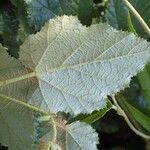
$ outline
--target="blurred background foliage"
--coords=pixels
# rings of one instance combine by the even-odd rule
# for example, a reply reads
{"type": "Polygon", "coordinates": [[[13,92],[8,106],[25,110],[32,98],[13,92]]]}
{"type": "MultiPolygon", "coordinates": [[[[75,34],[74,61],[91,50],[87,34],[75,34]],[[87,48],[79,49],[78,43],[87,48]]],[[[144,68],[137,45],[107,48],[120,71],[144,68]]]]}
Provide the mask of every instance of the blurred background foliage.
{"type": "MultiPolygon", "coordinates": [[[[77,15],[82,24],[88,26],[95,23],[102,22],[106,22],[115,28],[126,31],[134,32],[138,36],[142,37],[150,41],[150,39],[145,32],[135,17],[129,12],[127,8],[121,0],[0,0],[0,42],[3,46],[7,47],[9,54],[17,58],[18,56],[19,47],[24,41],[26,37],[30,34],[35,33],[40,30],[44,23],[50,19],[62,14],[71,15],[77,15]]],[[[80,115],[74,118],[66,114],[61,114],[65,117],[71,122],[78,120],[86,122],[92,124],[99,134],[100,140],[99,149],[110,150],[150,150],[150,141],[145,140],[134,133],[128,126],[122,117],[117,114],[115,110],[111,109],[112,106],[110,97],[108,98],[108,103],[107,108],[100,111],[96,111],[89,115],[80,115]]],[[[133,78],[131,83],[129,87],[119,93],[116,98],[119,105],[123,109],[133,125],[140,131],[146,134],[150,135],[150,65],[148,64],[137,76],[133,78]]],[[[131,3],[139,13],[149,26],[150,24],[150,0],[130,0],[131,3]]],[[[1,146],[0,149],[8,149],[5,147],[1,146]]]]}

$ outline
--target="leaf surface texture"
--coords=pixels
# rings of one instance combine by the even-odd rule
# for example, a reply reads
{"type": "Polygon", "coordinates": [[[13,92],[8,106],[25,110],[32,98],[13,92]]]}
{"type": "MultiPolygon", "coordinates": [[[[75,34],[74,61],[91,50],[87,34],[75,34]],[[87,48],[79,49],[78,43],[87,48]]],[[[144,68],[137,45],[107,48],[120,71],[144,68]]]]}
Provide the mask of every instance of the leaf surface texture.
{"type": "Polygon", "coordinates": [[[29,103],[47,111],[53,112],[55,113],[61,111],[69,112],[75,115],[81,113],[90,113],[94,110],[103,109],[106,105],[106,99],[107,95],[111,95],[123,89],[128,86],[131,78],[133,76],[142,69],[149,60],[150,56],[150,47],[148,42],[133,35],[133,34],[116,30],[106,24],[97,24],[87,28],[87,27],[81,25],[77,18],[72,16],[63,16],[51,20],[43,27],[41,31],[34,35],[29,36],[29,37],[21,47],[20,56],[20,61],[28,68],[34,71],[38,80],[39,86],[35,91],[32,97],[30,98],[29,103]]]}

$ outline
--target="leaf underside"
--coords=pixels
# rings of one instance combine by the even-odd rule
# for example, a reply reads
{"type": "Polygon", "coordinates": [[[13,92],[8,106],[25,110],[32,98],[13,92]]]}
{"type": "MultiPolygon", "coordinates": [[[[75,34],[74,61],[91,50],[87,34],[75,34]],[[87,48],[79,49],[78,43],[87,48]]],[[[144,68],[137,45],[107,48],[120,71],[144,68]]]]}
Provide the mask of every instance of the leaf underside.
{"type": "Polygon", "coordinates": [[[76,17],[70,16],[63,16],[51,20],[43,27],[41,31],[34,35],[29,36],[25,43],[21,46],[20,55],[20,61],[28,68],[35,72],[38,82],[38,86],[29,100],[29,103],[46,111],[54,112],[55,113],[61,111],[69,112],[76,115],[80,113],[90,113],[94,110],[98,110],[104,108],[106,105],[106,99],[107,95],[111,95],[123,89],[128,86],[131,78],[133,76],[144,67],[145,64],[149,61],[150,55],[149,51],[150,49],[149,42],[134,36],[133,34],[116,30],[106,24],[101,24],[93,25],[89,28],[82,26],[76,17]]]}

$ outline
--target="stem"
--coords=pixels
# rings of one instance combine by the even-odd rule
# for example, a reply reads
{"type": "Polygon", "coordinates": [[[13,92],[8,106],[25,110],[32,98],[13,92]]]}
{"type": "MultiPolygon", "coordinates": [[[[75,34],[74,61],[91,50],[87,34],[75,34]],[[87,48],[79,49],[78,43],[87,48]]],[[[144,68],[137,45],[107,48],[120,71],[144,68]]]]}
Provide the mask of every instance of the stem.
{"type": "Polygon", "coordinates": [[[150,38],[150,29],[146,23],[140,15],[135,9],[132,5],[128,0],[123,0],[125,4],[132,13],[137,19],[148,35],[150,38]]]}
{"type": "Polygon", "coordinates": [[[57,137],[57,125],[53,117],[51,116],[53,115],[45,115],[47,116],[43,116],[38,118],[39,122],[48,122],[48,124],[52,125],[53,133],[52,137],[52,141],[49,141],[49,144],[54,143],[56,143],[57,137]]]}
{"type": "Polygon", "coordinates": [[[55,121],[53,117],[51,116],[50,120],[50,124],[52,124],[53,128],[53,133],[52,142],[55,143],[57,139],[57,129],[55,121]]]}
{"type": "Polygon", "coordinates": [[[125,113],[119,105],[116,100],[114,94],[112,97],[112,102],[113,100],[114,104],[117,108],[117,110],[116,110],[119,115],[123,116],[123,117],[127,123],[128,125],[131,129],[132,130],[138,135],[146,139],[150,140],[150,136],[147,135],[143,133],[136,129],[130,121],[126,114],[125,113]]]}
{"type": "Polygon", "coordinates": [[[0,81],[0,86],[5,86],[9,84],[14,83],[18,81],[19,81],[29,78],[37,76],[36,75],[36,73],[34,72],[32,72],[27,74],[14,78],[3,81],[0,81]]]}

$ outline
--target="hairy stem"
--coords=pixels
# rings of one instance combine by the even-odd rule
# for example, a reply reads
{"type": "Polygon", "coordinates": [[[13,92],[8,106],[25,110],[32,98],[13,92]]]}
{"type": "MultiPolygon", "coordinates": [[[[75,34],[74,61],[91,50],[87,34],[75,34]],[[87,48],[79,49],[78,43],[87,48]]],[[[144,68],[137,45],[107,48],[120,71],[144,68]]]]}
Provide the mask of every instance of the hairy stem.
{"type": "Polygon", "coordinates": [[[53,117],[50,118],[50,123],[52,124],[53,128],[53,133],[52,142],[55,143],[57,139],[57,129],[55,121],[53,117]]]}
{"type": "Polygon", "coordinates": [[[40,117],[37,119],[41,122],[46,122],[44,121],[48,122],[49,125],[52,125],[53,134],[49,136],[52,136],[52,140],[49,140],[49,145],[50,147],[51,143],[55,144],[57,139],[57,125],[52,115],[48,115],[40,117]]]}
{"type": "Polygon", "coordinates": [[[128,125],[131,129],[132,130],[138,135],[148,140],[150,140],[150,136],[147,135],[141,132],[137,129],[136,129],[132,123],[130,121],[126,114],[123,110],[119,105],[116,100],[114,95],[113,94],[112,98],[114,105],[118,108],[116,109],[115,109],[119,115],[123,116],[123,117],[128,125]]]}
{"type": "Polygon", "coordinates": [[[146,23],[140,15],[135,9],[132,5],[128,0],[123,0],[125,4],[133,15],[135,16],[141,25],[144,29],[150,38],[150,29],[146,23]]]}

